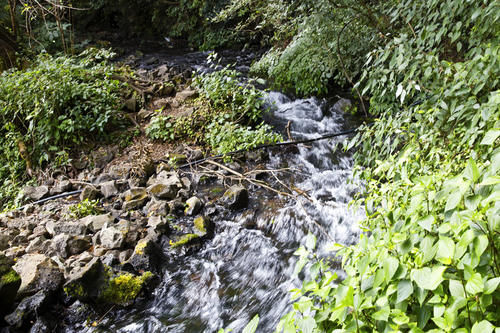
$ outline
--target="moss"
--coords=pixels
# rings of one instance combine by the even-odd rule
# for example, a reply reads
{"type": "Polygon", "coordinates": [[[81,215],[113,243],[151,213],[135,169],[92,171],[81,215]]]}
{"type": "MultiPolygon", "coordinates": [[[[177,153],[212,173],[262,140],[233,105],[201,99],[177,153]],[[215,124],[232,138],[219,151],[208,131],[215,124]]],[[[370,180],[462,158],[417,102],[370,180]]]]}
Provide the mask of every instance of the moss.
{"type": "Polygon", "coordinates": [[[148,243],[147,241],[143,241],[138,243],[135,248],[135,253],[139,255],[144,255],[144,249],[147,247],[148,243]]]}
{"type": "Polygon", "coordinates": [[[76,283],[74,284],[73,284],[64,288],[64,292],[69,296],[71,296],[80,299],[86,297],[87,295],[82,285],[77,283],[76,283]]]}
{"type": "Polygon", "coordinates": [[[206,233],[205,218],[201,216],[194,219],[194,225],[196,229],[203,233],[206,233]]]}
{"type": "Polygon", "coordinates": [[[0,285],[6,285],[17,282],[18,281],[21,279],[17,272],[13,270],[10,270],[10,271],[3,275],[0,280],[0,285]]]}
{"type": "Polygon", "coordinates": [[[124,273],[113,278],[109,280],[107,287],[103,291],[101,295],[101,300],[107,303],[114,304],[122,304],[122,305],[134,300],[138,295],[142,289],[144,283],[153,277],[153,274],[150,272],[146,272],[139,276],[135,276],[129,273],[124,273]]]}
{"type": "Polygon", "coordinates": [[[195,239],[199,238],[199,236],[195,234],[185,234],[187,235],[183,235],[178,241],[174,242],[170,241],[171,248],[176,248],[185,245],[195,239]]]}

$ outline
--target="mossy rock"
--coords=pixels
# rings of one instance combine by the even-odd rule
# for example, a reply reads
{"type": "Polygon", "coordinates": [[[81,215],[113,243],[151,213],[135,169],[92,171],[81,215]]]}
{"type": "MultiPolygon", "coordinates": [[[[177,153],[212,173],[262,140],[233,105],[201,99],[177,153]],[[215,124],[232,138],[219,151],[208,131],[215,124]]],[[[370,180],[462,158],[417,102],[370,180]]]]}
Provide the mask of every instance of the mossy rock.
{"type": "Polygon", "coordinates": [[[195,233],[199,235],[200,236],[213,235],[214,229],[214,224],[210,219],[209,217],[202,216],[198,216],[200,217],[195,218],[193,222],[195,231],[195,233]]]}
{"type": "Polygon", "coordinates": [[[17,293],[21,284],[21,279],[18,273],[12,269],[13,261],[2,255],[0,255],[0,316],[2,317],[10,312],[11,308],[14,303],[17,293]]]}
{"type": "Polygon", "coordinates": [[[184,235],[183,235],[174,242],[170,240],[170,245],[172,249],[178,248],[184,246],[191,245],[197,243],[199,240],[200,236],[196,234],[186,234],[184,235]]]}
{"type": "Polygon", "coordinates": [[[148,271],[139,276],[136,276],[130,273],[121,273],[114,277],[109,278],[107,285],[102,292],[99,299],[104,303],[122,305],[127,305],[134,301],[146,284],[154,278],[154,274],[148,271]]]}

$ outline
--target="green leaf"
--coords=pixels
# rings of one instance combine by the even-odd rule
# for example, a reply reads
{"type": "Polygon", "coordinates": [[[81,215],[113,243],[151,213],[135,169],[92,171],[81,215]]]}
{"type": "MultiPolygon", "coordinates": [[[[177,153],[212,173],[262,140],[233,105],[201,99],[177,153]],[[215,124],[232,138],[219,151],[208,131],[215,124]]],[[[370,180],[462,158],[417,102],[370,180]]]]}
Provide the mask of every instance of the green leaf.
{"type": "Polygon", "coordinates": [[[376,320],[385,321],[387,321],[390,313],[390,308],[389,306],[385,306],[385,307],[374,313],[373,313],[372,317],[376,320]]]}
{"type": "Polygon", "coordinates": [[[399,262],[396,258],[392,257],[388,257],[384,262],[383,267],[384,267],[384,271],[385,281],[388,283],[392,278],[396,272],[399,266],[399,262]]]}
{"type": "Polygon", "coordinates": [[[465,293],[464,288],[461,282],[456,280],[449,280],[449,287],[451,295],[456,298],[465,298],[465,293]]]}
{"type": "Polygon", "coordinates": [[[455,208],[460,202],[462,198],[462,193],[457,189],[453,191],[452,191],[448,197],[445,209],[445,211],[449,211],[455,208]]]}
{"type": "Polygon", "coordinates": [[[496,291],[500,282],[500,277],[496,277],[496,278],[491,279],[486,282],[484,288],[484,294],[491,294],[496,291]]]}
{"type": "Polygon", "coordinates": [[[443,266],[436,266],[432,268],[432,269],[428,267],[412,270],[411,275],[412,280],[417,283],[420,288],[430,290],[434,290],[440,285],[443,280],[442,276],[447,267],[443,266]]]}
{"type": "Polygon", "coordinates": [[[438,248],[436,256],[436,259],[442,263],[447,265],[451,264],[453,256],[454,256],[455,248],[455,244],[451,238],[441,236],[438,242],[438,248]]]}
{"type": "Polygon", "coordinates": [[[472,328],[471,333],[491,333],[495,327],[488,321],[487,320],[483,320],[483,321],[475,323],[472,328]]]}
{"type": "Polygon", "coordinates": [[[484,288],[484,284],[480,273],[474,273],[467,281],[465,290],[466,289],[467,293],[471,295],[475,295],[480,293],[482,292],[484,288]]]}
{"type": "Polygon", "coordinates": [[[245,327],[242,332],[243,333],[252,333],[256,332],[258,325],[259,321],[259,317],[258,314],[253,317],[253,318],[245,327]]]}
{"type": "Polygon", "coordinates": [[[421,219],[417,222],[422,228],[430,232],[432,231],[432,224],[433,224],[435,220],[434,216],[430,215],[427,216],[421,219]]]}
{"type": "Polygon", "coordinates": [[[302,318],[297,321],[297,325],[298,325],[300,331],[306,333],[312,333],[317,326],[316,321],[312,318],[308,316],[303,318],[302,318]]]}
{"type": "Polygon", "coordinates": [[[397,291],[397,299],[396,303],[399,303],[407,299],[413,292],[413,285],[411,281],[407,280],[402,280],[398,282],[397,291]]]}
{"type": "Polygon", "coordinates": [[[500,135],[500,130],[493,129],[495,130],[489,130],[485,135],[482,141],[481,140],[481,145],[492,145],[495,141],[500,135]]]}

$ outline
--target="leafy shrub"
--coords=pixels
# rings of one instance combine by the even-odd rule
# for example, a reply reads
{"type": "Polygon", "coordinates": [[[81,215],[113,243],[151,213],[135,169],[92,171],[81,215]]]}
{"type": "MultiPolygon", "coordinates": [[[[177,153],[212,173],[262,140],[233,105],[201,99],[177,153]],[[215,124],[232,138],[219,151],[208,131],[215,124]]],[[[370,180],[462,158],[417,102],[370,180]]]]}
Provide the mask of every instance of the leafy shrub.
{"type": "Polygon", "coordinates": [[[175,139],[175,134],[174,123],[173,118],[169,116],[155,115],[151,120],[146,130],[146,135],[150,138],[154,140],[170,141],[175,139]]]}
{"type": "Polygon", "coordinates": [[[217,123],[213,123],[208,127],[209,131],[206,134],[206,140],[211,148],[219,154],[226,154],[233,151],[240,150],[248,150],[256,147],[260,145],[274,143],[282,141],[282,137],[278,134],[273,132],[271,127],[266,124],[262,124],[253,129],[250,127],[244,127],[238,124],[230,123],[225,123],[221,124],[217,123]]]}
{"type": "MultiPolygon", "coordinates": [[[[500,113],[499,70],[500,48],[498,43],[500,10],[495,1],[481,1],[481,5],[454,0],[446,1],[401,1],[386,12],[393,25],[399,27],[385,45],[369,53],[360,84],[365,94],[371,94],[371,112],[378,117],[372,126],[365,127],[346,148],[356,147],[357,175],[366,181],[366,190],[356,203],[364,205],[367,215],[362,227],[366,231],[355,246],[346,247],[338,244],[332,247],[342,259],[347,278],[338,285],[332,283],[336,278],[320,261],[320,274],[311,274],[311,279],[295,292],[296,302],[293,310],[283,318],[279,329],[294,329],[304,327],[321,332],[388,332],[397,331],[426,332],[491,332],[500,325],[500,268],[499,264],[500,234],[500,113]]],[[[298,252],[302,259],[311,256],[310,248],[298,252]]]]}
{"type": "Polygon", "coordinates": [[[22,175],[25,167],[34,169],[65,155],[58,152],[76,147],[89,139],[105,135],[112,124],[116,121],[120,104],[119,92],[121,84],[111,78],[114,68],[105,62],[111,53],[104,51],[88,50],[78,58],[64,57],[55,58],[45,54],[40,55],[32,67],[25,70],[8,71],[0,75],[0,115],[2,122],[0,130],[0,145],[3,151],[0,161],[0,180],[13,180],[22,175]]]}
{"type": "Polygon", "coordinates": [[[97,200],[93,200],[85,199],[79,203],[72,205],[68,207],[68,217],[75,219],[79,219],[91,215],[98,215],[103,211],[98,207],[99,201],[97,200]]]}

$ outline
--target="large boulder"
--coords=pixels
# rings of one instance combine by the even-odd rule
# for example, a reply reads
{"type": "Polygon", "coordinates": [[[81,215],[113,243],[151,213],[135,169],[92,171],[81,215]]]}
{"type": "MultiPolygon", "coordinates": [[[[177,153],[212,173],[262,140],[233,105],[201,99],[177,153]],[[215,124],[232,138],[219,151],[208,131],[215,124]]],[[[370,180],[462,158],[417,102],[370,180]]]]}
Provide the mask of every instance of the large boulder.
{"type": "Polygon", "coordinates": [[[105,272],[104,266],[99,258],[94,258],[84,266],[73,269],[70,273],[67,281],[64,286],[64,290],[67,295],[74,297],[82,301],[96,300],[100,296],[101,290],[107,279],[105,272]]]}
{"type": "Polygon", "coordinates": [[[100,186],[101,194],[107,199],[115,196],[119,194],[119,191],[115,180],[111,180],[100,184],[100,186]]]}
{"type": "Polygon", "coordinates": [[[246,188],[240,185],[233,185],[225,192],[222,198],[222,202],[229,208],[234,210],[246,208],[249,201],[248,192],[246,188]]]}
{"type": "Polygon", "coordinates": [[[79,254],[87,250],[91,247],[91,240],[89,236],[86,237],[82,236],[76,236],[64,234],[59,234],[53,238],[52,243],[52,250],[56,252],[57,255],[63,258],[67,258],[73,255],[79,254]]]}
{"type": "Polygon", "coordinates": [[[63,273],[61,272],[57,263],[50,258],[42,254],[27,254],[22,256],[12,268],[20,275],[22,283],[18,292],[22,295],[28,295],[33,294],[41,290],[50,291],[54,291],[58,289],[63,281],[63,273]]]}
{"type": "Polygon", "coordinates": [[[162,200],[170,200],[175,198],[176,197],[179,190],[179,187],[175,184],[164,182],[158,182],[147,188],[148,192],[156,198],[162,200]]]}
{"type": "Polygon", "coordinates": [[[21,279],[15,270],[11,269],[14,262],[10,259],[0,254],[0,318],[9,313],[10,309],[14,303],[18,290],[21,284],[21,279]]]}
{"type": "Polygon", "coordinates": [[[193,222],[193,225],[195,233],[200,236],[212,236],[214,232],[215,228],[215,225],[212,220],[208,217],[202,216],[198,216],[200,217],[195,218],[193,222]]]}
{"type": "Polygon", "coordinates": [[[25,186],[24,189],[24,194],[29,198],[36,201],[40,200],[45,197],[49,195],[49,190],[48,186],[42,185],[44,186],[36,186],[38,187],[30,186],[25,186]]]}
{"type": "Polygon", "coordinates": [[[123,232],[117,228],[113,227],[107,227],[102,229],[99,233],[99,237],[100,245],[108,249],[119,249],[123,247],[125,240],[126,236],[126,232],[123,232]]]}
{"type": "Polygon", "coordinates": [[[81,224],[85,225],[90,231],[95,232],[99,231],[100,230],[107,225],[111,224],[113,223],[115,219],[111,213],[107,213],[109,214],[93,215],[87,216],[77,221],[81,224]]]}
{"type": "Polygon", "coordinates": [[[161,262],[163,258],[162,251],[158,246],[152,239],[148,238],[144,238],[139,241],[135,247],[134,252],[130,258],[127,263],[133,266],[136,271],[153,271],[157,272],[160,270],[161,262]]]}

